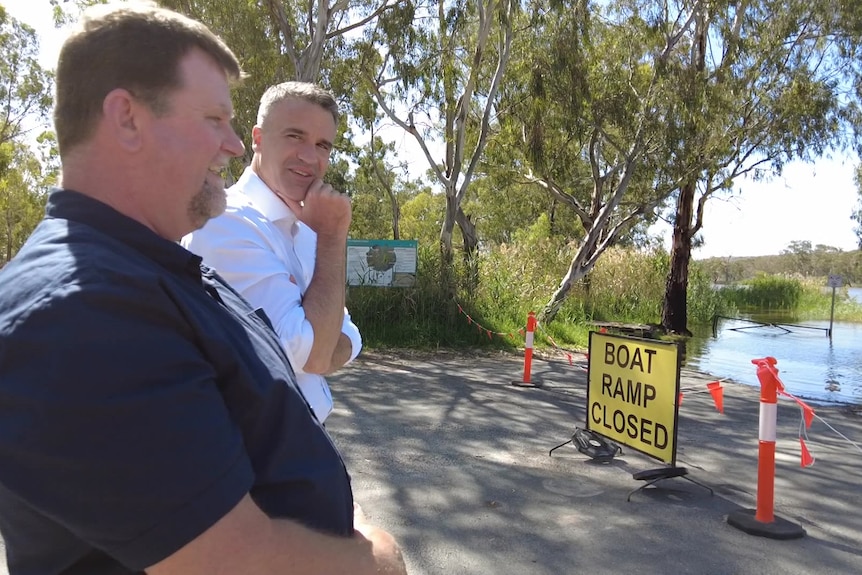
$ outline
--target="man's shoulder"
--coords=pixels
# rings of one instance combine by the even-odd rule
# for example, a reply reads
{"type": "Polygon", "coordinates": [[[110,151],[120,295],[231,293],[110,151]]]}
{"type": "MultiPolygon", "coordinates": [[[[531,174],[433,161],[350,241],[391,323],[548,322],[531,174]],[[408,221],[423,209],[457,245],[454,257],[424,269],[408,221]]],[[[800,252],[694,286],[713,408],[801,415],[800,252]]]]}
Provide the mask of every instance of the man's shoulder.
{"type": "Polygon", "coordinates": [[[39,225],[19,252],[0,272],[0,318],[8,321],[19,314],[41,308],[55,307],[84,290],[103,290],[118,295],[124,291],[140,291],[148,285],[159,284],[159,271],[154,263],[142,258],[131,248],[88,226],[71,221],[56,219],[46,219],[39,225]]]}
{"type": "Polygon", "coordinates": [[[115,245],[108,236],[86,225],[73,221],[55,218],[45,218],[36,228],[16,255],[0,272],[0,284],[16,284],[14,280],[38,278],[40,282],[48,278],[64,277],[71,274],[91,276],[98,273],[100,269],[110,264],[112,260],[123,261],[122,255],[118,253],[119,244],[115,245]]]}

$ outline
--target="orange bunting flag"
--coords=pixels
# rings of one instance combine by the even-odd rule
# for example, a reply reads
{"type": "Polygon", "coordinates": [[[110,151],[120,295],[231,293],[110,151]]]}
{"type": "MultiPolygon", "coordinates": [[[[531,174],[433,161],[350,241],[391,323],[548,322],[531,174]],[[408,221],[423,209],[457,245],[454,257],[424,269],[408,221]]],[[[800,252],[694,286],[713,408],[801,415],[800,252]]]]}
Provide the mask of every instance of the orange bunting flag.
{"type": "Polygon", "coordinates": [[[805,468],[814,465],[815,459],[810,453],[805,443],[804,439],[800,436],[801,454],[801,467],[805,468]]]}
{"type": "Polygon", "coordinates": [[[812,422],[815,414],[813,409],[805,403],[801,403],[806,428],[810,428],[812,422]]]}
{"type": "Polygon", "coordinates": [[[472,323],[472,318],[468,315],[467,314],[468,325],[471,325],[472,323]]]}
{"type": "Polygon", "coordinates": [[[458,305],[458,309],[459,313],[464,313],[462,308],[459,303],[458,305]]]}
{"type": "Polygon", "coordinates": [[[518,330],[518,332],[523,338],[524,334],[524,329],[522,328],[518,330]]]}
{"type": "Polygon", "coordinates": [[[682,406],[681,405],[683,401],[683,394],[681,391],[678,395],[678,406],[682,406]]]}
{"type": "Polygon", "coordinates": [[[489,340],[492,339],[492,334],[490,330],[487,330],[487,335],[489,340]]]}
{"type": "Polygon", "coordinates": [[[716,408],[719,413],[723,414],[723,388],[719,381],[708,382],[707,386],[713,399],[716,408]]]}
{"type": "Polygon", "coordinates": [[[783,387],[778,387],[778,393],[787,397],[795,401],[800,407],[802,418],[800,422],[799,433],[799,438],[801,446],[801,467],[807,467],[813,465],[815,459],[810,453],[804,441],[807,437],[806,429],[810,427],[814,417],[815,413],[813,409],[803,401],[786,391],[783,387]]]}
{"type": "Polygon", "coordinates": [[[570,366],[574,365],[573,364],[573,360],[571,354],[566,353],[567,357],[570,366]]]}

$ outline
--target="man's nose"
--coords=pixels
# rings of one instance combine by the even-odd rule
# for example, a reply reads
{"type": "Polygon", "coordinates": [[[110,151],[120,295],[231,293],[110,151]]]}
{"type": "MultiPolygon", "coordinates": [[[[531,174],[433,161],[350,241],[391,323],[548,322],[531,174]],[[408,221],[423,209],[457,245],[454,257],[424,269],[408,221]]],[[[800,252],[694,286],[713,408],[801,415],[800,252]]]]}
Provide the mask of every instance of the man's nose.
{"type": "Polygon", "coordinates": [[[245,147],[241,140],[233,129],[231,127],[228,137],[224,143],[223,148],[227,153],[234,157],[238,157],[244,154],[245,147]]]}
{"type": "Polygon", "coordinates": [[[311,165],[317,161],[317,151],[316,146],[313,142],[305,141],[300,143],[297,155],[300,160],[311,165]]]}

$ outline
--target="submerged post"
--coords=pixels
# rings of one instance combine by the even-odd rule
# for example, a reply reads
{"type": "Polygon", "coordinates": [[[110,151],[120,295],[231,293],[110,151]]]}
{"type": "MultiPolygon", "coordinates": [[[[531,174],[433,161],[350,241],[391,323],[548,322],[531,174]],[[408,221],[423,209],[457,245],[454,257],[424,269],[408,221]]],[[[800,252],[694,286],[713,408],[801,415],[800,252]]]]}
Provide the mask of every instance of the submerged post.
{"type": "Polygon", "coordinates": [[[830,339],[832,338],[832,333],[834,314],[836,292],[836,288],[843,287],[843,278],[839,275],[835,275],[829,274],[827,282],[827,287],[832,287],[832,293],[830,317],[830,322],[828,332],[827,334],[830,339]]]}

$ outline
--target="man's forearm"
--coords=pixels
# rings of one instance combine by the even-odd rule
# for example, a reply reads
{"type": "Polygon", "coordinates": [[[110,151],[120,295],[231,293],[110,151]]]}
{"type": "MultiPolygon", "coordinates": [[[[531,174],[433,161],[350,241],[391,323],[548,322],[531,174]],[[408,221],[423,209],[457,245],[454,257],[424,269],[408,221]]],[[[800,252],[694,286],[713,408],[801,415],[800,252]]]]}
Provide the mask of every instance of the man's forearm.
{"type": "Polygon", "coordinates": [[[342,332],[339,337],[334,351],[331,358],[331,362],[329,367],[323,375],[327,375],[337,370],[345,365],[349,361],[353,351],[352,343],[349,337],[342,332]]]}
{"type": "Polygon", "coordinates": [[[340,537],[315,531],[291,520],[268,518],[247,494],[237,506],[210,528],[169,557],[145,570],[150,575],[204,575],[241,573],[245,575],[281,575],[288,573],[295,575],[406,575],[406,567],[399,547],[391,535],[358,519],[354,521],[356,532],[352,537],[340,537]]]}
{"type": "Polygon", "coordinates": [[[354,537],[344,538],[329,536],[308,529],[292,521],[275,520],[268,548],[273,554],[261,561],[255,573],[281,573],[343,575],[406,575],[406,569],[400,549],[391,535],[384,531],[366,524],[360,525],[354,537]],[[282,571],[272,567],[287,569],[282,571]]]}
{"type": "Polygon", "coordinates": [[[346,237],[339,234],[331,236],[318,236],[316,257],[313,278],[304,295],[302,303],[306,319],[311,323],[314,333],[314,339],[311,351],[304,367],[305,371],[311,373],[324,373],[333,370],[333,357],[342,335],[341,329],[344,315],[346,272],[346,237]]]}

